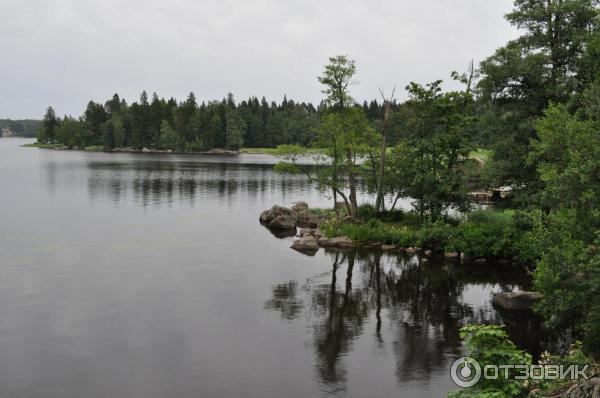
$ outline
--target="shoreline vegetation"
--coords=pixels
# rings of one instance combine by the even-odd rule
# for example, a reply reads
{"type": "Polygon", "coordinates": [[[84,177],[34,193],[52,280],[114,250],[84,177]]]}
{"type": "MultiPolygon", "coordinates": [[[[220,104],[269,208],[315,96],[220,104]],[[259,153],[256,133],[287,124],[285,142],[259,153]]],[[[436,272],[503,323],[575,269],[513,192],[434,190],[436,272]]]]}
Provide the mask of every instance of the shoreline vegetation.
{"type": "MultiPolygon", "coordinates": [[[[252,97],[238,103],[230,92],[223,100],[198,104],[192,92],[183,103],[142,92],[139,101],[130,104],[116,94],[104,104],[90,101],[81,117],[57,117],[52,107],[48,107],[37,136],[38,147],[113,151],[117,148],[132,148],[136,151],[210,152],[220,148],[237,153],[267,153],[279,157],[275,171],[301,175],[332,198],[332,210],[309,210],[307,203],[298,204],[290,209],[277,206],[263,212],[259,220],[277,236],[296,236],[296,227],[303,228],[293,248],[316,252],[321,246],[352,247],[359,243],[396,251],[411,249],[471,257],[481,268],[498,266],[488,260],[504,260],[531,273],[537,298],[533,311],[543,319],[545,328],[568,338],[576,349],[552,352],[552,360],[569,360],[573,351],[584,364],[600,359],[600,127],[600,8],[596,0],[570,0],[541,2],[515,0],[513,10],[505,16],[509,23],[520,28],[520,37],[505,44],[478,65],[471,62],[464,73],[452,72],[450,76],[462,86],[454,91],[444,91],[441,79],[424,84],[412,82],[406,87],[406,101],[396,101],[394,89],[379,88],[380,100],[357,102],[351,95],[357,72],[355,61],[345,55],[331,57],[318,78],[324,97],[318,105],[284,99],[278,103],[252,97]],[[413,210],[405,213],[396,208],[398,201],[410,199],[413,210]],[[498,206],[480,210],[474,204],[479,197],[498,206]],[[359,203],[359,188],[372,195],[372,203],[359,203]],[[303,162],[307,150],[313,155],[314,163],[303,162]]],[[[567,397],[592,389],[600,393],[600,377],[592,385],[519,382],[504,376],[452,394],[461,397],[567,397]]],[[[477,358],[481,366],[532,361],[512,344],[501,329],[488,325],[465,328],[461,334],[470,355],[477,358]]]]}

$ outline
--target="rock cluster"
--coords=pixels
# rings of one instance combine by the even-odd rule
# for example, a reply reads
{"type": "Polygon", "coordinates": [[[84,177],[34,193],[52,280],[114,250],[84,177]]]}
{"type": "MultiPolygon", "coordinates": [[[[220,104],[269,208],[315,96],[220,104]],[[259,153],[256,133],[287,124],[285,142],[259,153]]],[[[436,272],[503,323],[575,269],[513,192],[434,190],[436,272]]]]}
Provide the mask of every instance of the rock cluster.
{"type": "Polygon", "coordinates": [[[309,211],[308,205],[304,202],[299,202],[290,208],[275,205],[270,209],[263,211],[260,216],[259,221],[264,225],[273,230],[295,230],[296,227],[303,227],[316,228],[318,225],[318,220],[316,216],[309,211]]]}

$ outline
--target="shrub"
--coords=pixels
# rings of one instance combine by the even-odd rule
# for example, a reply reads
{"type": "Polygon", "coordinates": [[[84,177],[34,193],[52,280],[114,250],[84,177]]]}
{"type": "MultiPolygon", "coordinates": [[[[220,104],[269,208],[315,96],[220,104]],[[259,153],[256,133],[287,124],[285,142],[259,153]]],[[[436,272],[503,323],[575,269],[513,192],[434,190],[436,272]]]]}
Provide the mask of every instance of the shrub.
{"type": "MultiPolygon", "coordinates": [[[[468,356],[476,360],[482,369],[487,365],[532,365],[531,355],[517,349],[513,342],[509,340],[508,336],[501,326],[495,325],[469,325],[462,328],[460,332],[461,339],[465,340],[468,351],[468,356]]],[[[453,397],[516,397],[523,396],[525,389],[522,381],[513,379],[514,374],[510,374],[508,379],[504,379],[504,372],[498,372],[499,377],[495,379],[482,378],[475,386],[449,395],[453,397]]]]}
{"type": "Polygon", "coordinates": [[[440,222],[430,223],[424,225],[417,233],[418,246],[436,251],[443,251],[448,245],[454,233],[453,229],[450,225],[440,222]]]}
{"type": "Polygon", "coordinates": [[[359,206],[358,210],[358,214],[360,218],[364,220],[373,219],[377,216],[377,212],[375,208],[375,207],[370,204],[363,204],[359,206]]]}
{"type": "Polygon", "coordinates": [[[464,253],[470,256],[479,257],[506,257],[514,254],[514,243],[518,235],[515,224],[512,212],[478,211],[471,214],[466,221],[457,226],[447,248],[447,249],[464,253]]]}

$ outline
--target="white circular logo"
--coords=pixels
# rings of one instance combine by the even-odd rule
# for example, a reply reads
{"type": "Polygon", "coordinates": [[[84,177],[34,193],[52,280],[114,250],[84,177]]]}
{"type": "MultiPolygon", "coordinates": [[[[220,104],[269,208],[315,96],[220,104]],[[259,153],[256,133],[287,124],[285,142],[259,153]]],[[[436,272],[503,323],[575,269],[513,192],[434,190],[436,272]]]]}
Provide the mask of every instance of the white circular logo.
{"type": "Polygon", "coordinates": [[[481,378],[481,368],[478,362],[474,359],[470,357],[461,357],[454,361],[451,367],[451,377],[454,383],[460,387],[466,388],[474,386],[481,378]]]}

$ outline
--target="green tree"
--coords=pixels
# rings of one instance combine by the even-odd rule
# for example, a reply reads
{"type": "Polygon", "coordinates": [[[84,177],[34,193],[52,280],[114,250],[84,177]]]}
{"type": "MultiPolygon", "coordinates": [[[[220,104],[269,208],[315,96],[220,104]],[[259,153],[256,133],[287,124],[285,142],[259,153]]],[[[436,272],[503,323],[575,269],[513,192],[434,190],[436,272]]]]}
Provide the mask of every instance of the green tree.
{"type": "MultiPolygon", "coordinates": [[[[242,147],[244,143],[244,137],[246,126],[246,124],[241,115],[239,111],[234,109],[228,112],[226,118],[226,149],[234,149],[236,150],[242,147]]],[[[233,97],[231,100],[233,101],[233,97]]]]}
{"type": "MultiPolygon", "coordinates": [[[[481,80],[478,85],[482,115],[480,127],[494,142],[493,147],[494,151],[491,183],[497,185],[511,185],[523,193],[520,197],[524,205],[535,203],[542,187],[539,182],[535,164],[525,162],[530,151],[529,143],[536,135],[533,122],[551,102],[567,102],[578,88],[580,80],[579,74],[583,72],[585,50],[598,26],[597,0],[515,0],[514,10],[505,16],[510,23],[524,30],[524,34],[496,51],[493,55],[481,63],[481,80]]],[[[590,74],[588,69],[585,74],[590,74]]]]}
{"type": "Polygon", "coordinates": [[[56,116],[53,107],[49,106],[46,111],[41,125],[39,130],[37,139],[38,143],[55,143],[55,130],[59,124],[59,121],[56,116]]]}
{"type": "Polygon", "coordinates": [[[338,194],[344,199],[350,215],[355,218],[358,212],[357,191],[357,163],[366,150],[365,146],[374,132],[368,125],[368,120],[361,108],[351,106],[355,104],[349,93],[349,86],[355,83],[353,79],[356,72],[355,62],[344,55],[330,57],[322,76],[317,78],[324,87],[322,91],[326,96],[325,101],[331,108],[327,114],[323,117],[318,136],[317,141],[325,147],[331,164],[331,175],[322,180],[333,189],[334,203],[338,194]],[[346,182],[341,180],[343,174],[347,179],[348,194],[343,194],[342,187],[346,182]]]}
{"type": "Polygon", "coordinates": [[[464,178],[461,172],[461,166],[472,148],[471,139],[471,127],[473,120],[471,109],[472,97],[469,92],[441,92],[441,81],[436,81],[424,87],[413,82],[407,88],[410,95],[408,103],[405,123],[406,135],[405,140],[410,149],[406,153],[410,158],[414,175],[412,182],[408,185],[406,193],[415,200],[414,204],[422,219],[427,216],[431,221],[437,221],[449,206],[465,210],[468,204],[464,178]]]}
{"type": "Polygon", "coordinates": [[[159,145],[159,149],[166,150],[175,150],[180,151],[179,138],[177,133],[171,126],[167,120],[163,120],[161,124],[160,130],[159,145]]]}

